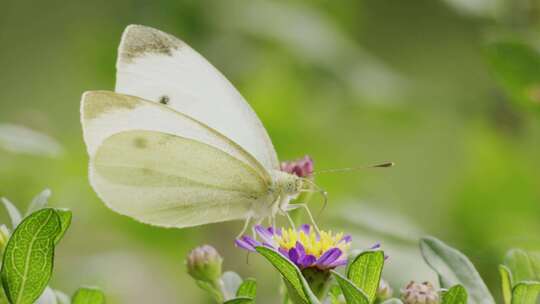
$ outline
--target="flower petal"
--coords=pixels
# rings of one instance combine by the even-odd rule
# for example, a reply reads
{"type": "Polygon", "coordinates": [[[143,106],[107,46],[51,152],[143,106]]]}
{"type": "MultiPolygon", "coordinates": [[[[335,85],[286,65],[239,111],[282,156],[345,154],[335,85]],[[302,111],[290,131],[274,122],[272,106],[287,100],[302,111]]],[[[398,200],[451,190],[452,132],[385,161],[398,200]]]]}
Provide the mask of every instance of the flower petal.
{"type": "Polygon", "coordinates": [[[306,268],[312,266],[316,261],[317,260],[315,256],[311,255],[305,255],[299,262],[298,264],[300,264],[301,268],[306,268]]]}
{"type": "Polygon", "coordinates": [[[235,243],[236,246],[249,251],[254,252],[256,251],[254,246],[251,244],[242,239],[237,239],[236,238],[235,243]]]}
{"type": "Polygon", "coordinates": [[[256,225],[255,228],[254,228],[257,233],[265,243],[272,244],[273,242],[273,235],[269,230],[265,228],[261,225],[256,225]]]}
{"type": "Polygon", "coordinates": [[[288,253],[289,258],[293,263],[298,264],[298,263],[300,256],[300,255],[297,249],[295,248],[291,248],[288,253]]]}
{"type": "Polygon", "coordinates": [[[334,262],[342,255],[342,251],[338,248],[332,248],[324,253],[316,262],[316,263],[319,268],[328,268],[328,266],[334,262]]]}

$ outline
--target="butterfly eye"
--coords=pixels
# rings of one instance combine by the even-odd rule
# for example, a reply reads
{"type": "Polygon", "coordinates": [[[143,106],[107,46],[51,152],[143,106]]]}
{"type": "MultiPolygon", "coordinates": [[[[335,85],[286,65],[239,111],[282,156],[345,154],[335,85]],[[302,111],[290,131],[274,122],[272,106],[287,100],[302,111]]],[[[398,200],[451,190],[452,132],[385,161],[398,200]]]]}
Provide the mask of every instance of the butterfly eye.
{"type": "Polygon", "coordinates": [[[159,103],[166,105],[169,104],[170,100],[171,99],[167,96],[165,94],[163,97],[162,95],[159,99],[159,103]]]}

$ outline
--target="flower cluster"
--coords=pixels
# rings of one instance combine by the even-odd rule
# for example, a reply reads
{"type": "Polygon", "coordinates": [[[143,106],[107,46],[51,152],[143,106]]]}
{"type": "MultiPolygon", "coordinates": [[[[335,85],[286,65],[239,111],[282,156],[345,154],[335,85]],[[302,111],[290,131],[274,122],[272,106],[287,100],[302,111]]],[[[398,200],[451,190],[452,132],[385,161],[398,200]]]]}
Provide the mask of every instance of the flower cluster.
{"type": "Polygon", "coordinates": [[[280,166],[282,171],[302,177],[308,177],[312,175],[314,170],[314,163],[310,156],[305,155],[304,158],[292,161],[282,162],[280,166]]]}
{"type": "Polygon", "coordinates": [[[255,251],[255,247],[260,246],[265,246],[278,251],[295,264],[301,269],[312,268],[316,268],[320,270],[329,270],[347,263],[347,254],[352,240],[350,236],[342,233],[335,234],[323,231],[317,232],[309,225],[302,225],[298,230],[292,229],[275,229],[271,227],[266,228],[260,225],[258,225],[254,228],[261,240],[259,241],[248,236],[244,236],[240,239],[236,239],[236,245],[249,251],[255,251]]]}

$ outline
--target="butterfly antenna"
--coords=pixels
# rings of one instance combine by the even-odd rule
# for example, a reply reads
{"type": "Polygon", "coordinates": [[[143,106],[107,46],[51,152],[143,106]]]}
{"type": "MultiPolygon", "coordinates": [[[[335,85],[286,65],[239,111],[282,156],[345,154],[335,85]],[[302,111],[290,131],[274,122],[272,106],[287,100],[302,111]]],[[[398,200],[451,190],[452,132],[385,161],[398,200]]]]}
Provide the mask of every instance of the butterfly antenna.
{"type": "Polygon", "coordinates": [[[392,167],[396,164],[393,162],[381,162],[383,163],[379,163],[371,165],[359,167],[344,168],[334,169],[329,169],[316,171],[311,174],[315,175],[323,173],[337,173],[354,171],[367,169],[372,168],[387,168],[392,167]]]}

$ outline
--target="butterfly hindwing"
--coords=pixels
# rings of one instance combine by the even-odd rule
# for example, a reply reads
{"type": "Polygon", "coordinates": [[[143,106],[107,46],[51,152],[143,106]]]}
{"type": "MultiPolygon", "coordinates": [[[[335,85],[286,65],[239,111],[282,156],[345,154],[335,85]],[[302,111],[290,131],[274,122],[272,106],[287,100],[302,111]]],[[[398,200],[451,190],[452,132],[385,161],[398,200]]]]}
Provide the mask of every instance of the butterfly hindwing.
{"type": "Polygon", "coordinates": [[[95,190],[111,209],[134,218],[142,222],[165,227],[185,227],[249,217],[253,204],[266,202],[268,198],[268,185],[253,168],[219,149],[198,141],[156,131],[132,130],[114,134],[103,141],[90,161],[90,179],[95,190]]]}

